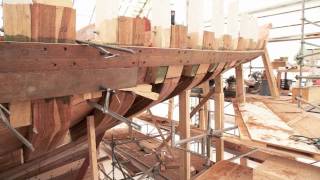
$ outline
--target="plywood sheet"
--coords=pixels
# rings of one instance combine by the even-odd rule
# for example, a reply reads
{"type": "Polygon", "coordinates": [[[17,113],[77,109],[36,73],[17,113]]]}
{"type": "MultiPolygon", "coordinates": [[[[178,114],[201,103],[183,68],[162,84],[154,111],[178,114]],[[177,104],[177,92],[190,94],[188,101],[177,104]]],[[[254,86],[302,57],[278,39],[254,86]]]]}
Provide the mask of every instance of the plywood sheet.
{"type": "Polygon", "coordinates": [[[240,165],[227,161],[220,161],[220,162],[214,165],[202,174],[195,179],[198,180],[252,180],[253,176],[253,169],[250,168],[245,166],[240,165]]]}
{"type": "Polygon", "coordinates": [[[262,165],[257,167],[257,169],[255,169],[253,174],[254,180],[319,180],[320,178],[320,168],[318,167],[296,161],[283,158],[274,156],[269,159],[265,161],[262,165]]]}
{"type": "Polygon", "coordinates": [[[288,138],[292,135],[300,135],[290,127],[275,114],[261,102],[253,102],[251,103],[246,103],[239,106],[240,111],[244,122],[249,132],[251,140],[262,142],[274,146],[305,153],[320,154],[320,150],[314,146],[299,142],[293,141],[288,138]]]}

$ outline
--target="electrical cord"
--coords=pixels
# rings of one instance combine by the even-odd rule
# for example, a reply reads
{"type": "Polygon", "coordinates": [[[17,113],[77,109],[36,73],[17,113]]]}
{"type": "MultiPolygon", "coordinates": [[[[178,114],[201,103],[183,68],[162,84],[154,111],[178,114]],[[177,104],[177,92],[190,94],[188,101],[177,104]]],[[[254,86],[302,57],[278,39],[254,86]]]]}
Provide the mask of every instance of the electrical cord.
{"type": "Polygon", "coordinates": [[[320,151],[320,138],[312,138],[300,135],[293,135],[288,138],[297,142],[302,142],[309,145],[313,145],[317,147],[320,151]]]}

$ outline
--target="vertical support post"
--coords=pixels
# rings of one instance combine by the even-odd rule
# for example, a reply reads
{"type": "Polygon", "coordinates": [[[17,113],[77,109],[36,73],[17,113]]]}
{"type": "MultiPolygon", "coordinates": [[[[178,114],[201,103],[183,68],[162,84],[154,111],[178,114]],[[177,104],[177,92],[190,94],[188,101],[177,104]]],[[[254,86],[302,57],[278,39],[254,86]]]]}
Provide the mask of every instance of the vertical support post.
{"type": "MultiPolygon", "coordinates": [[[[212,139],[211,136],[207,136],[206,141],[207,141],[206,144],[207,160],[207,161],[206,165],[209,166],[210,166],[211,162],[212,153],[211,146],[212,139]]],[[[208,112],[207,127],[207,131],[208,133],[211,129],[211,119],[210,112],[208,112]]]]}
{"type": "MultiPolygon", "coordinates": [[[[200,107],[199,114],[199,128],[204,131],[207,130],[208,124],[208,112],[210,97],[209,98],[201,108],[200,107]]],[[[203,92],[203,94],[201,95],[206,96],[210,91],[209,82],[206,82],[199,86],[202,88],[203,92]]],[[[208,142],[204,139],[203,139],[201,148],[202,152],[202,155],[205,155],[206,151],[206,142],[208,142]]],[[[206,98],[200,98],[199,102],[200,104],[201,100],[202,100],[206,98]]]]}
{"type": "Polygon", "coordinates": [[[247,166],[247,159],[245,158],[240,158],[240,165],[247,166]]]}
{"type": "MultiPolygon", "coordinates": [[[[199,128],[202,130],[206,130],[206,123],[205,112],[204,107],[207,105],[205,104],[206,105],[202,106],[198,112],[199,114],[199,128]]],[[[204,155],[205,153],[206,146],[205,145],[206,141],[204,138],[201,142],[201,154],[204,155]]],[[[200,102],[202,98],[199,98],[199,102],[200,102]]]]}
{"type": "Polygon", "coordinates": [[[236,96],[239,103],[245,103],[245,89],[244,85],[243,70],[243,65],[241,64],[235,68],[236,74],[236,96]]]}
{"type": "Polygon", "coordinates": [[[265,48],[262,56],[263,62],[265,69],[268,82],[270,92],[272,97],[279,97],[279,90],[277,85],[276,82],[275,78],[272,71],[272,68],[270,60],[269,55],[267,48],[265,48]]]}
{"type": "MultiPolygon", "coordinates": [[[[180,137],[181,139],[185,139],[190,137],[190,105],[189,107],[190,99],[190,90],[186,90],[188,91],[183,91],[179,96],[179,123],[180,137]]],[[[180,179],[185,180],[190,180],[190,152],[186,151],[181,151],[181,158],[180,175],[180,179]]],[[[189,149],[189,143],[185,144],[180,146],[184,149],[189,149]]]]}
{"type": "Polygon", "coordinates": [[[93,116],[89,116],[88,118],[87,116],[87,129],[88,143],[89,153],[89,157],[90,167],[89,165],[91,175],[91,179],[94,180],[98,180],[98,170],[97,159],[96,142],[96,136],[95,131],[94,118],[93,116]]]}
{"type": "MultiPolygon", "coordinates": [[[[220,73],[215,79],[215,92],[214,96],[215,100],[215,129],[218,130],[222,130],[224,127],[224,102],[223,83],[222,76],[220,73]]],[[[220,138],[218,138],[215,145],[216,147],[216,162],[220,161],[224,159],[224,141],[220,138]]]]}
{"type": "Polygon", "coordinates": [[[172,99],[169,99],[168,104],[169,102],[168,107],[168,119],[171,120],[173,119],[174,105],[174,98],[170,98],[172,99]]]}

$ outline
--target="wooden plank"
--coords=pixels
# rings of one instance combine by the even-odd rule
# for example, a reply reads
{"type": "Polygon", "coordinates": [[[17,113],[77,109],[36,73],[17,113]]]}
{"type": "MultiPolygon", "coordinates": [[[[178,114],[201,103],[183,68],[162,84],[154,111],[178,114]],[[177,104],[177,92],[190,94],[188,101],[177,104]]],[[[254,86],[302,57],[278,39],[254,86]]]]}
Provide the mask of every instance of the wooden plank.
{"type": "Polygon", "coordinates": [[[265,48],[264,53],[262,56],[263,62],[265,69],[268,82],[269,89],[271,94],[271,96],[275,97],[279,97],[279,90],[277,85],[276,82],[275,78],[273,74],[273,70],[272,69],[270,60],[269,55],[267,48],[265,48]]]}
{"type": "MultiPolygon", "coordinates": [[[[179,96],[179,122],[180,137],[181,139],[185,139],[190,137],[190,117],[189,113],[190,105],[189,107],[190,99],[190,91],[183,91],[179,96]]],[[[190,180],[191,173],[190,168],[191,168],[190,163],[190,153],[186,151],[181,151],[180,154],[181,158],[180,175],[180,179],[189,180],[190,180]]],[[[187,143],[181,146],[181,147],[185,149],[189,149],[189,143],[187,143]]]]}
{"type": "Polygon", "coordinates": [[[236,74],[236,96],[239,103],[244,103],[245,101],[245,90],[243,74],[243,66],[242,64],[240,65],[235,68],[236,74]]]}
{"type": "Polygon", "coordinates": [[[320,150],[313,145],[309,145],[305,143],[301,142],[297,142],[288,138],[292,135],[298,134],[290,127],[261,102],[255,102],[253,103],[246,103],[240,106],[240,111],[244,122],[248,129],[250,136],[252,140],[265,143],[269,145],[269,146],[280,147],[283,149],[291,150],[292,151],[313,154],[320,154],[320,150]]]}
{"type": "Polygon", "coordinates": [[[131,68],[129,69],[102,69],[82,70],[56,71],[31,73],[0,73],[1,86],[0,95],[1,95],[0,102],[8,102],[16,100],[25,100],[55,97],[98,91],[101,86],[116,89],[135,86],[137,81],[137,68],[131,68]]]}
{"type": "Polygon", "coordinates": [[[34,2],[32,3],[47,4],[45,5],[59,6],[72,8],[73,7],[73,3],[72,0],[31,0],[34,2]]]}
{"type": "Polygon", "coordinates": [[[253,178],[253,169],[251,168],[240,165],[227,161],[220,161],[207,170],[202,174],[197,177],[196,180],[209,180],[207,179],[214,180],[252,180],[253,178]]]}
{"type": "MultiPolygon", "coordinates": [[[[222,76],[220,73],[215,79],[215,91],[214,95],[215,103],[215,128],[216,130],[220,130],[224,128],[224,103],[223,84],[222,76]]],[[[219,138],[216,142],[216,162],[218,162],[224,159],[224,143],[223,139],[219,138]]]]}
{"type": "Polygon", "coordinates": [[[140,85],[139,85],[135,87],[121,89],[119,90],[126,91],[134,92],[134,93],[143,97],[145,97],[152,100],[158,100],[159,98],[159,94],[154,92],[152,92],[152,85],[144,84],[140,85]]]}
{"type": "Polygon", "coordinates": [[[10,114],[10,123],[12,127],[16,128],[21,127],[28,126],[32,124],[31,113],[31,102],[29,101],[20,101],[18,102],[11,102],[9,106],[10,114]]]}
{"type": "Polygon", "coordinates": [[[55,99],[51,99],[49,100],[40,100],[33,102],[32,108],[33,112],[33,126],[29,133],[30,133],[28,140],[31,142],[35,149],[35,151],[32,151],[28,149],[26,149],[25,154],[25,158],[26,160],[30,160],[40,156],[46,153],[49,149],[50,144],[54,136],[55,136],[59,129],[61,125],[58,112],[57,109],[57,104],[55,99]]]}
{"type": "Polygon", "coordinates": [[[62,98],[56,98],[57,108],[56,106],[59,115],[60,125],[60,127],[56,133],[51,141],[49,146],[49,150],[55,149],[57,147],[63,144],[63,141],[66,136],[68,133],[70,127],[71,121],[71,111],[72,109],[70,97],[66,97],[62,98]]]}
{"type": "Polygon", "coordinates": [[[242,119],[242,117],[239,110],[239,106],[237,102],[234,101],[233,103],[235,114],[235,121],[238,127],[239,133],[241,139],[250,140],[250,136],[247,128],[244,123],[242,119]]]}
{"type": "Polygon", "coordinates": [[[115,50],[107,49],[114,54],[119,54],[119,56],[105,61],[105,59],[96,48],[85,45],[40,43],[14,42],[0,42],[0,49],[1,67],[5,67],[6,72],[14,70],[34,71],[45,70],[49,71],[60,69],[70,69],[70,61],[74,68],[80,67],[85,69],[91,67],[99,68],[132,67],[154,67],[176,65],[188,65],[213,64],[231,62],[235,60],[241,61],[246,60],[251,60],[261,55],[263,51],[232,51],[210,50],[197,50],[168,48],[132,47],[129,46],[125,47],[133,50],[138,53],[134,54],[129,54],[125,52],[120,52],[115,50]],[[30,65],[26,62],[35,63],[30,65]],[[136,57],[139,52],[139,58],[136,57]]]}
{"type": "Polygon", "coordinates": [[[100,179],[98,177],[99,174],[98,173],[97,155],[96,146],[96,140],[95,129],[94,118],[93,116],[89,116],[87,119],[87,129],[88,135],[87,133],[88,141],[89,155],[90,167],[91,178],[92,180],[96,180],[100,179]]]}
{"type": "Polygon", "coordinates": [[[3,24],[5,36],[5,40],[10,41],[30,41],[31,39],[31,8],[30,4],[10,4],[4,3],[3,6],[3,24]]]}
{"type": "Polygon", "coordinates": [[[29,162],[25,162],[23,165],[15,167],[0,173],[0,179],[26,179],[34,176],[38,174],[61,166],[70,162],[76,161],[80,156],[80,159],[84,157],[87,152],[88,147],[85,138],[83,138],[76,141],[68,144],[54,150],[34,160],[29,162]],[[39,164],[41,164],[41,166],[39,169],[39,164]]]}
{"type": "Polygon", "coordinates": [[[118,43],[122,45],[132,45],[133,43],[133,39],[134,33],[133,35],[134,25],[134,18],[121,16],[119,17],[118,18],[118,43]]]}
{"type": "Polygon", "coordinates": [[[1,172],[3,172],[11,168],[13,168],[23,164],[24,163],[23,152],[23,148],[16,150],[6,154],[7,155],[1,156],[0,161],[0,168],[1,172]]]}
{"type": "Polygon", "coordinates": [[[316,180],[320,179],[320,168],[315,166],[292,160],[281,157],[275,156],[273,156],[265,161],[262,165],[258,166],[254,171],[253,175],[255,180],[306,180],[304,179],[312,180],[316,180]]]}
{"type": "Polygon", "coordinates": [[[60,14],[61,19],[58,18],[58,16],[56,18],[56,23],[58,23],[56,26],[57,32],[56,36],[58,40],[59,43],[73,43],[76,38],[76,12],[75,10],[71,8],[67,8],[65,5],[62,9],[62,7],[57,7],[56,12],[57,15],[59,15],[60,14]]]}

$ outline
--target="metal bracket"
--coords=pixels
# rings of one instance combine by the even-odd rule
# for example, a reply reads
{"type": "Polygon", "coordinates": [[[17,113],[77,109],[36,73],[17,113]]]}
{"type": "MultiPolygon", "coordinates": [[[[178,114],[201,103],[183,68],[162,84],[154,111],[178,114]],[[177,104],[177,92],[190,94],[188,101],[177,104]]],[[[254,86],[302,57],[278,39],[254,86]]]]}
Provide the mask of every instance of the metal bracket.
{"type": "Polygon", "coordinates": [[[141,126],[138,124],[134,122],[133,122],[126,118],[114,112],[109,109],[110,100],[111,92],[114,91],[108,88],[103,88],[103,90],[106,90],[106,94],[104,104],[103,106],[95,102],[93,102],[89,100],[87,102],[89,105],[99,110],[105,114],[109,115],[114,118],[125,123],[129,126],[134,128],[138,130],[141,130],[141,126]]]}
{"type": "Polygon", "coordinates": [[[5,107],[1,105],[0,108],[0,115],[1,119],[4,124],[18,139],[32,151],[36,150],[35,149],[31,143],[22,135],[14,128],[10,125],[10,123],[7,118],[3,111],[3,109],[6,113],[10,115],[10,111],[8,111],[5,107]]]}
{"type": "Polygon", "coordinates": [[[121,52],[125,52],[131,54],[135,54],[135,51],[131,49],[119,47],[112,46],[100,44],[95,43],[88,41],[86,41],[76,40],[76,43],[81,44],[87,45],[97,48],[105,53],[110,54],[108,55],[113,54],[105,49],[110,49],[115,50],[121,52]]]}

